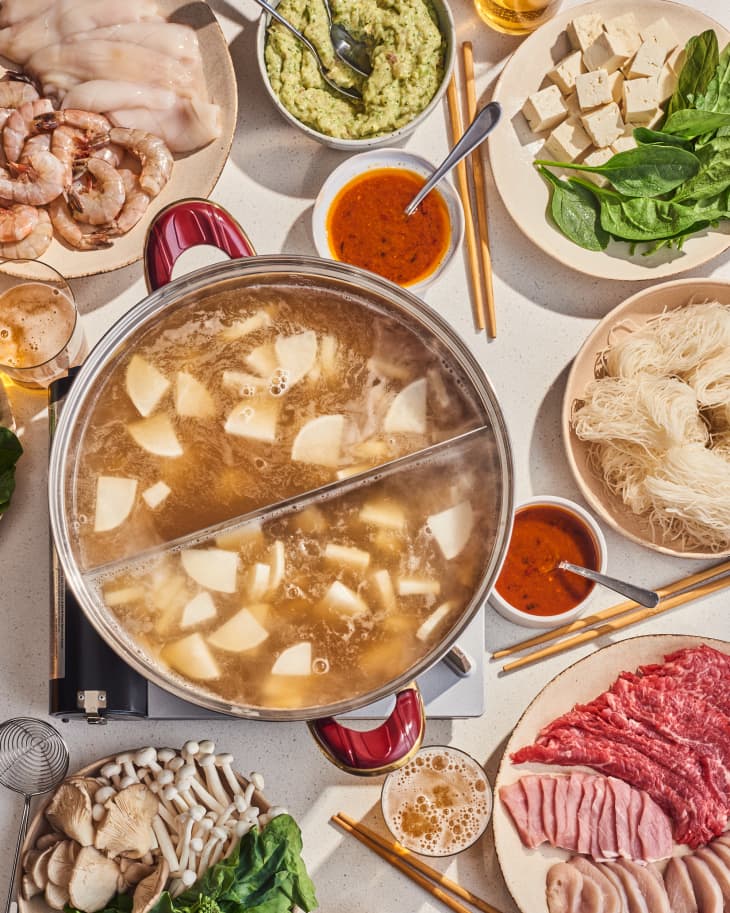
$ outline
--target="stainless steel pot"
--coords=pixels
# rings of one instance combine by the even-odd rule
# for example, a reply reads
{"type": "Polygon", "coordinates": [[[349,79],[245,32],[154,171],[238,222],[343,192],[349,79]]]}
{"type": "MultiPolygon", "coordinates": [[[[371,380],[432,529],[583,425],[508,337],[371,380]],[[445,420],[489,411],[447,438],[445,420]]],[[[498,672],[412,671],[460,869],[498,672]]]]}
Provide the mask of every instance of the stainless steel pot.
{"type": "Polygon", "coordinates": [[[148,234],[145,253],[145,271],[151,294],[116,323],[90,353],[68,396],[54,438],[49,473],[51,528],[63,571],[89,621],[104,640],[137,672],[179,697],[211,710],[239,717],[279,720],[310,719],[311,732],[337,765],[363,773],[381,773],[411,756],[420,743],[424,726],[422,701],[412,682],[446,652],[482,605],[499,571],[508,542],[512,512],[513,476],[510,446],[504,420],[493,389],[469,350],[444,320],[415,296],[387,281],[365,271],[339,263],[302,256],[257,256],[241,227],[221,208],[201,199],[174,204],[159,214],[148,234]],[[109,366],[135,347],[135,341],[158,320],[200,297],[249,285],[284,282],[300,286],[305,301],[308,289],[336,289],[344,296],[365,301],[418,331],[467,384],[489,428],[489,445],[495,467],[495,485],[487,559],[476,588],[455,626],[410,668],[371,692],[355,696],[344,694],[337,702],[317,709],[317,714],[289,708],[264,710],[230,703],[155,666],[125,632],[89,586],[79,559],[71,516],[76,456],[94,397],[109,366]],[[343,728],[333,718],[398,692],[395,714],[383,726],[366,734],[343,728]],[[180,253],[197,244],[214,244],[234,258],[230,262],[216,263],[170,282],[172,267],[180,253]]]}

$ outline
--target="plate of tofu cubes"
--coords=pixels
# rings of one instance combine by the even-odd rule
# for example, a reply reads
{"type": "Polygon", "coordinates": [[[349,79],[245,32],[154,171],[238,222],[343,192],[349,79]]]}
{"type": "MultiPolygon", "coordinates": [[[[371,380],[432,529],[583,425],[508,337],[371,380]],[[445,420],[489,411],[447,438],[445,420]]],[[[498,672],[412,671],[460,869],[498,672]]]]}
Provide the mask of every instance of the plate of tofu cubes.
{"type": "MultiPolygon", "coordinates": [[[[489,139],[490,158],[496,184],[506,207],[523,233],[545,252],[579,272],[598,277],[625,280],[645,280],[671,276],[701,265],[730,247],[730,220],[709,218],[679,243],[648,244],[619,239],[613,231],[603,232],[603,212],[598,227],[601,244],[583,246],[562,232],[555,220],[554,193],[576,186],[569,178],[597,187],[582,194],[590,200],[611,200],[613,186],[603,173],[555,167],[539,170],[535,161],[551,161],[601,168],[617,154],[637,148],[636,129],[646,137],[662,127],[684,63],[688,40],[708,30],[714,31],[721,53],[730,41],[729,31],[694,8],[665,0],[597,0],[560,13],[525,40],[508,61],[496,85],[493,97],[502,105],[505,122],[489,139]]],[[[574,194],[576,219],[582,219],[580,190],[574,194]]]]}

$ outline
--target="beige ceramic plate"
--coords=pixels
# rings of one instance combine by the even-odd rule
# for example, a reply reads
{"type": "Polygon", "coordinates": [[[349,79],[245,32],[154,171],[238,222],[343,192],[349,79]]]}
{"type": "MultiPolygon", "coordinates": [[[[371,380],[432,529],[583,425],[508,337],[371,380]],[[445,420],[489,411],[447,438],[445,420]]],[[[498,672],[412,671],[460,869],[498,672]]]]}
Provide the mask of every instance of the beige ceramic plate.
{"type": "Polygon", "coordinates": [[[720,553],[682,550],[675,543],[658,540],[645,520],[631,512],[621,501],[606,489],[601,479],[593,474],[587,462],[588,445],[577,438],[571,428],[571,415],[574,401],[580,399],[588,383],[593,379],[597,354],[606,347],[611,329],[626,320],[641,325],[664,311],[682,307],[693,301],[715,300],[730,305],[730,283],[713,280],[685,279],[657,285],[632,296],[606,315],[584,342],[573,363],[567,380],[561,417],[563,436],[568,462],[581,492],[594,512],[616,531],[636,543],[673,556],[698,559],[713,558],[730,555],[730,551],[720,553]]]}
{"type": "MultiPolygon", "coordinates": [[[[237,114],[237,92],[235,75],[226,40],[208,4],[201,2],[186,3],[179,0],[159,0],[158,5],[161,12],[176,22],[189,25],[196,30],[201,50],[209,99],[221,107],[221,135],[207,146],[188,155],[176,158],[171,179],[161,193],[150,205],[144,218],[127,234],[115,240],[112,248],[95,251],[76,251],[55,239],[41,258],[67,278],[77,278],[110,271],[129,265],[141,258],[147,229],[154,215],[165,206],[182,197],[207,197],[215,185],[228,157],[233,138],[237,114]]],[[[12,264],[8,264],[8,271],[14,275],[12,264]]]]}
{"type": "Polygon", "coordinates": [[[530,849],[524,847],[515,828],[498,795],[499,787],[513,782],[526,773],[565,773],[574,768],[535,764],[513,765],[509,755],[517,749],[533,742],[541,728],[579,703],[590,701],[608,688],[622,671],[633,670],[643,664],[663,661],[664,656],[679,649],[705,644],[730,654],[730,643],[705,638],[677,635],[654,635],[636,637],[605,647],[562,671],[542,690],[527,708],[514,730],[505,750],[496,779],[493,821],[496,852],[508,889],[522,913],[547,913],[545,886],[548,869],[555,863],[566,860],[570,854],[566,851],[546,846],[530,849]]]}
{"type": "Polygon", "coordinates": [[[545,139],[531,132],[520,110],[527,96],[547,84],[545,74],[570,50],[565,30],[571,20],[587,12],[598,12],[605,18],[633,11],[642,25],[661,17],[665,17],[682,42],[706,29],[714,28],[722,49],[730,40],[730,32],[694,8],[663,0],[598,0],[565,11],[541,27],[523,42],[508,61],[495,87],[494,97],[503,107],[503,122],[489,139],[490,158],[496,184],[507,209],[522,232],[544,251],[565,265],[592,276],[624,280],[643,280],[667,277],[693,268],[717,256],[730,246],[730,225],[701,233],[687,241],[682,251],[667,250],[645,257],[638,253],[632,256],[628,243],[611,241],[605,252],[588,251],[568,240],[554,225],[546,210],[549,200],[548,187],[532,164],[545,139]]]}
{"type": "MultiPolygon", "coordinates": [[[[42,802],[30,822],[20,855],[21,860],[27,850],[33,848],[38,837],[52,830],[45,817],[45,810],[53,796],[51,792],[42,802]]],[[[46,903],[42,895],[38,895],[29,901],[24,899],[19,890],[21,879],[23,872],[19,871],[17,880],[18,892],[17,900],[19,913],[56,913],[46,903]]],[[[72,777],[95,777],[104,766],[114,760],[115,756],[124,753],[120,751],[115,754],[94,762],[72,773],[67,774],[66,780],[72,777]]],[[[254,794],[254,802],[262,813],[270,809],[270,802],[257,790],[254,794]]],[[[245,787],[249,782],[239,774],[236,775],[245,787]]],[[[145,746],[126,750],[133,755],[145,746]]]]}

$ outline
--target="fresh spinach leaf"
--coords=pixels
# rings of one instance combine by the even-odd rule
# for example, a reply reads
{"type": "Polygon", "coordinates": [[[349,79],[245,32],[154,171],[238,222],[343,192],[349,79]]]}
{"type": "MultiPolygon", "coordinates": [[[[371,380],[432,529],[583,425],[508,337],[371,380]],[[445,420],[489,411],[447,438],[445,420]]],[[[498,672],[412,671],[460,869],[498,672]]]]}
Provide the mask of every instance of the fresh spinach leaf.
{"type": "Polygon", "coordinates": [[[713,133],[720,128],[730,126],[730,112],[715,112],[691,109],[684,109],[676,112],[668,117],[663,127],[663,131],[672,134],[688,139],[692,139],[708,133],[713,133]]]}
{"type": "Polygon", "coordinates": [[[539,167],[540,173],[552,187],[550,210],[552,217],[558,227],[570,240],[586,249],[596,251],[604,250],[610,239],[600,225],[600,206],[594,196],[586,189],[575,182],[567,182],[559,178],[543,167],[539,167]]]}
{"type": "Polygon", "coordinates": [[[697,152],[697,156],[700,162],[700,170],[694,177],[679,187],[673,195],[672,200],[676,202],[691,199],[697,199],[716,196],[730,186],[730,135],[715,138],[697,152]]]}
{"type": "Polygon", "coordinates": [[[668,117],[680,110],[690,108],[695,104],[695,100],[705,92],[719,65],[719,52],[717,38],[714,30],[710,29],[689,39],[685,47],[685,62],[679,75],[676,89],[669,102],[667,109],[668,117]]]}
{"type": "Polygon", "coordinates": [[[715,197],[706,199],[689,204],[678,202],[640,198],[618,200],[604,197],[601,201],[601,224],[605,231],[621,239],[632,241],[652,241],[671,238],[685,233],[697,222],[714,221],[728,217],[728,190],[715,197]]]}
{"type": "Polygon", "coordinates": [[[578,163],[563,163],[540,160],[535,161],[537,165],[558,167],[595,173],[605,176],[617,191],[629,197],[652,197],[669,192],[695,175],[699,172],[700,162],[693,153],[677,147],[658,145],[644,145],[615,155],[601,166],[588,166],[578,163]]]}
{"type": "Polygon", "coordinates": [[[662,145],[675,146],[693,152],[693,144],[687,139],[660,131],[653,130],[646,127],[636,127],[633,132],[633,136],[636,142],[640,145],[662,145]]]}
{"type": "Polygon", "coordinates": [[[8,428],[0,427],[0,515],[8,508],[15,486],[15,466],[23,451],[22,445],[15,434],[8,428]]]}
{"type": "Polygon", "coordinates": [[[730,112],[730,43],[720,55],[718,65],[704,92],[695,97],[694,103],[697,108],[705,111],[724,112],[730,112]]]}

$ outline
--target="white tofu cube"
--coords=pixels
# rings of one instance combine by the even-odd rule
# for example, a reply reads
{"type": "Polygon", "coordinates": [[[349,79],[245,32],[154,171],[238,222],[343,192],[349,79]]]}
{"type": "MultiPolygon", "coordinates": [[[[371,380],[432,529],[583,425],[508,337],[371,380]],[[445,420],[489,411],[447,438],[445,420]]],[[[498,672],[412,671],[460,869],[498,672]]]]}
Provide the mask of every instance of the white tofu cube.
{"type": "Polygon", "coordinates": [[[654,40],[650,39],[643,42],[636,53],[628,68],[627,76],[631,79],[645,77],[658,77],[662,69],[667,52],[665,48],[654,40]]]}
{"type": "Polygon", "coordinates": [[[609,146],[623,133],[624,123],[618,106],[614,101],[607,105],[584,114],[581,119],[583,126],[593,142],[599,149],[609,146]]]}
{"type": "MultiPolygon", "coordinates": [[[[604,164],[613,157],[614,153],[610,147],[606,147],[595,150],[587,155],[583,160],[583,164],[593,167],[597,167],[604,164]]],[[[607,185],[609,182],[603,175],[591,172],[585,172],[583,175],[597,185],[602,187],[607,185]]]]}
{"type": "Polygon", "coordinates": [[[547,78],[556,85],[565,96],[569,95],[575,88],[575,84],[576,76],[585,72],[585,68],[583,64],[581,50],[576,50],[558,63],[555,68],[548,72],[547,78]]]}
{"type": "Polygon", "coordinates": [[[633,12],[631,12],[611,18],[605,22],[604,27],[607,34],[611,35],[615,35],[621,38],[627,47],[631,47],[632,53],[636,51],[641,43],[641,36],[638,22],[633,12]]]}
{"type": "Polygon", "coordinates": [[[610,74],[621,67],[632,55],[631,47],[627,45],[621,36],[602,33],[586,50],[583,55],[584,64],[589,71],[604,69],[610,74]]]}
{"type": "Polygon", "coordinates": [[[567,117],[567,108],[556,84],[528,96],[523,106],[522,110],[532,130],[537,133],[554,127],[567,117]]]}
{"type": "Polygon", "coordinates": [[[669,99],[673,94],[677,85],[678,77],[674,70],[666,63],[660,73],[658,79],[658,97],[660,104],[669,99]]]}
{"type": "Polygon", "coordinates": [[[633,132],[635,125],[631,123],[626,123],[624,126],[624,132],[609,146],[614,153],[624,152],[637,148],[637,143],[633,136],[633,132]]]}
{"type": "Polygon", "coordinates": [[[624,103],[624,116],[626,121],[643,125],[647,124],[656,116],[659,106],[659,90],[657,78],[649,77],[631,80],[625,80],[623,85],[624,103]]]}
{"type": "Polygon", "coordinates": [[[578,75],[575,84],[578,101],[582,111],[588,110],[613,101],[609,83],[609,77],[606,70],[600,69],[587,73],[578,75]]]}
{"type": "Polygon", "coordinates": [[[670,53],[665,63],[672,69],[678,77],[684,64],[686,56],[685,48],[678,46],[670,53]]]}
{"type": "Polygon", "coordinates": [[[641,38],[645,41],[652,41],[665,49],[666,54],[677,46],[678,40],[676,35],[669,24],[663,17],[640,29],[641,38]]]}
{"type": "Polygon", "coordinates": [[[623,88],[624,74],[619,70],[617,70],[608,75],[608,83],[611,94],[611,100],[615,101],[617,104],[621,104],[623,100],[623,88]]]}
{"type": "Polygon", "coordinates": [[[574,92],[563,100],[565,104],[568,112],[568,118],[578,119],[580,117],[581,111],[580,105],[578,99],[577,93],[574,92]]]}
{"type": "Polygon", "coordinates": [[[583,52],[589,47],[602,32],[603,22],[602,17],[596,13],[592,13],[578,17],[570,22],[567,27],[567,33],[572,47],[583,52]]]}
{"type": "Polygon", "coordinates": [[[579,121],[570,118],[555,128],[546,141],[545,148],[554,160],[573,162],[590,148],[591,140],[579,121]]]}

